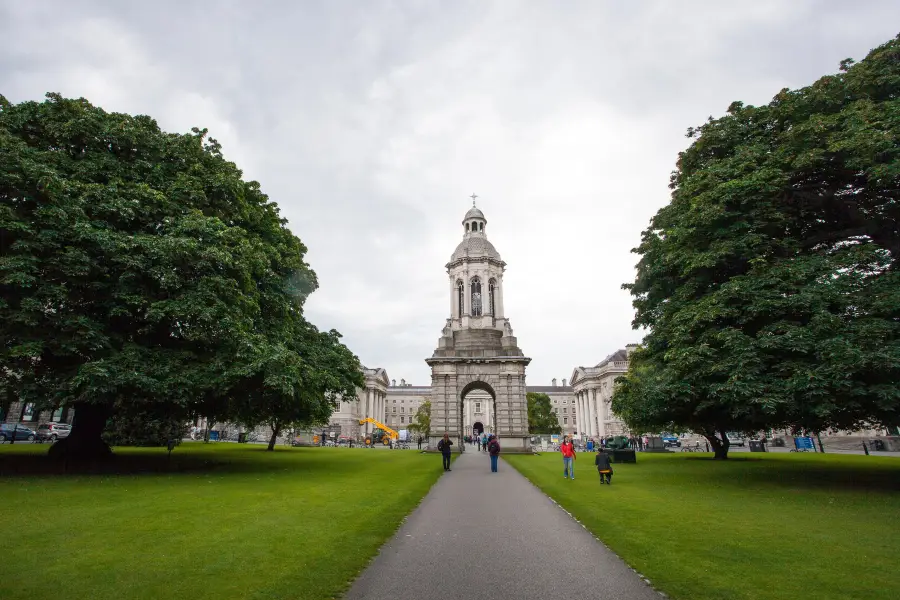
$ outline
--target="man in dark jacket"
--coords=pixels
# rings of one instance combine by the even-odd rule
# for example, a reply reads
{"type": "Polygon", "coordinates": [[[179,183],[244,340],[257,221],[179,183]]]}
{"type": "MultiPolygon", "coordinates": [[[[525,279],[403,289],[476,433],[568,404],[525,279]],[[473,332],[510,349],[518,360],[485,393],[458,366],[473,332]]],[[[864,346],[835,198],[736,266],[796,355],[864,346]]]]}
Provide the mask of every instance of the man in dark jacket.
{"type": "Polygon", "coordinates": [[[596,454],[595,463],[599,474],[601,483],[611,484],[611,478],[613,472],[609,456],[606,452],[602,450],[596,454]]]}
{"type": "Polygon", "coordinates": [[[498,472],[498,460],[500,452],[500,446],[499,441],[493,433],[489,439],[487,448],[490,455],[491,467],[491,472],[498,472]]]}
{"type": "Polygon", "coordinates": [[[450,467],[452,442],[449,437],[449,433],[445,433],[442,440],[439,441],[438,445],[438,449],[442,454],[444,471],[451,471],[450,467]]]}

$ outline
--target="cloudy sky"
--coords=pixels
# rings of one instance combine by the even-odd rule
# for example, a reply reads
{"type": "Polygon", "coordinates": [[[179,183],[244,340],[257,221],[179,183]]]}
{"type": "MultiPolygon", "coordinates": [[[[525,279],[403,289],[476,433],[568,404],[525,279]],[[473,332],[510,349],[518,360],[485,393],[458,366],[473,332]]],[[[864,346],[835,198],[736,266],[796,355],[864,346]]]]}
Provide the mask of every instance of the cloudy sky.
{"type": "Polygon", "coordinates": [[[109,110],[153,115],[170,132],[207,126],[227,154],[280,205],[294,232],[305,242],[322,287],[308,300],[307,317],[322,328],[337,328],[365,365],[385,367],[391,378],[429,385],[427,364],[451,308],[445,264],[462,235],[461,221],[474,191],[488,220],[487,233],[507,263],[505,307],[524,352],[533,359],[527,379],[532,386],[569,376],[575,366],[596,364],[611,352],[642,337],[630,327],[633,311],[621,284],[632,279],[636,256],[630,253],[651,216],[668,201],[668,179],[680,150],[686,147],[685,130],[723,112],[732,100],[764,104],[782,87],[801,87],[834,70],[843,57],[859,58],[900,31],[900,2],[869,0],[706,1],[378,1],[0,0],[0,92],[13,102],[41,99],[48,90],[87,99],[109,110]]]}

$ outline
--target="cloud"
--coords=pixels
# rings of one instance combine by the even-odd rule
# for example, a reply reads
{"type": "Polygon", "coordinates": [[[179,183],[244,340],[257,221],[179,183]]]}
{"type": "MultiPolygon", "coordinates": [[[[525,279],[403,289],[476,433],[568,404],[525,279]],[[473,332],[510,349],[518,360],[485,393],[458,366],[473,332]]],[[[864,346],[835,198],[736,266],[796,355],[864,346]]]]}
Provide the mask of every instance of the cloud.
{"type": "Polygon", "coordinates": [[[423,359],[431,355],[451,304],[444,265],[463,233],[460,222],[475,191],[488,220],[487,233],[507,263],[505,305],[523,350],[532,358],[528,382],[540,385],[569,375],[574,366],[593,364],[641,335],[631,330],[631,299],[619,286],[633,278],[635,257],[631,252],[651,216],[668,201],[668,176],[687,141],[684,132],[739,99],[752,104],[767,102],[781,87],[801,87],[894,36],[900,5],[887,1],[850,5],[822,0],[761,1],[739,5],[709,1],[632,3],[471,1],[253,3],[218,1],[133,3],[38,1],[0,3],[0,33],[7,49],[0,57],[1,92],[13,101],[40,99],[47,90],[85,97],[109,110],[153,115],[169,131],[205,126],[249,178],[258,179],[309,249],[308,260],[319,275],[320,289],[308,299],[307,316],[322,328],[337,328],[366,365],[386,367],[390,377],[427,385],[431,377],[423,359]]]}

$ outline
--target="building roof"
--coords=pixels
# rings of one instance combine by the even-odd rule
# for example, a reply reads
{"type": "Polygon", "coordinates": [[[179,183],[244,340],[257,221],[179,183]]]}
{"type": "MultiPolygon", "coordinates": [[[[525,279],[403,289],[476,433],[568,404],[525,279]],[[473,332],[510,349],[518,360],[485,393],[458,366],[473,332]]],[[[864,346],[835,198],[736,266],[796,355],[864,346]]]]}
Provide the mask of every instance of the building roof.
{"type": "Polygon", "coordinates": [[[487,221],[482,211],[473,205],[472,209],[469,209],[464,218],[463,222],[472,218],[476,218],[481,219],[487,221]]]}
{"type": "Polygon", "coordinates": [[[627,350],[621,349],[608,356],[602,361],[596,365],[597,368],[601,367],[613,362],[623,362],[628,360],[627,350]]]}
{"type": "Polygon", "coordinates": [[[526,386],[526,393],[544,393],[548,394],[555,393],[573,393],[573,388],[570,386],[526,386]]]}
{"type": "Polygon", "coordinates": [[[451,262],[467,257],[474,258],[478,258],[485,257],[497,260],[501,260],[500,254],[489,240],[482,235],[477,234],[471,235],[465,237],[456,248],[451,257],[451,262]]]}

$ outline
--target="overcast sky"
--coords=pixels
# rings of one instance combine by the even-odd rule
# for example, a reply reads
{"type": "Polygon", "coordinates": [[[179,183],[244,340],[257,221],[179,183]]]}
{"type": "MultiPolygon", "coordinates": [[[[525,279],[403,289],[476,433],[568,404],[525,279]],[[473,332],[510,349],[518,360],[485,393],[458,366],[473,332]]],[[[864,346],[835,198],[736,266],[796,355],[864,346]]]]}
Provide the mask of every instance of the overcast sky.
{"type": "Polygon", "coordinates": [[[0,92],[13,102],[42,99],[48,90],[85,98],[110,111],[150,114],[167,130],[185,132],[193,126],[207,127],[249,179],[258,180],[304,242],[321,287],[307,303],[307,317],[321,328],[336,328],[367,367],[384,367],[391,378],[430,385],[427,364],[451,308],[445,265],[463,233],[460,222],[475,192],[488,221],[486,232],[506,262],[504,304],[521,347],[533,360],[527,373],[530,386],[569,377],[574,367],[591,365],[642,336],[630,328],[634,310],[621,284],[633,279],[636,256],[631,252],[652,215],[669,200],[668,181],[688,128],[723,113],[732,100],[763,104],[783,87],[799,88],[836,69],[841,58],[859,58],[900,31],[900,1],[785,0],[744,2],[501,1],[150,1],[0,0],[0,92]]]}

